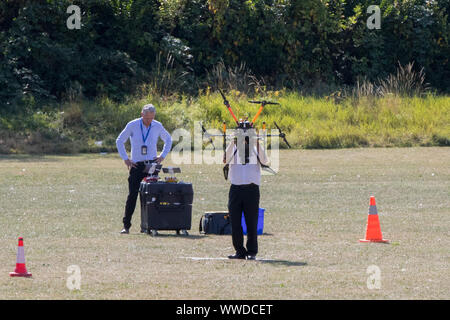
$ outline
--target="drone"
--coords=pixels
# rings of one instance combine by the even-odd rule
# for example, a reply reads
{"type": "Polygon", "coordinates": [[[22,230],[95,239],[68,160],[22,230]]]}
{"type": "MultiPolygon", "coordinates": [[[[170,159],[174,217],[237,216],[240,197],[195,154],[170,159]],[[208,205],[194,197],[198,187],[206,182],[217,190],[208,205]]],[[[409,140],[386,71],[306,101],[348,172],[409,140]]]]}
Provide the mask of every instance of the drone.
{"type": "MultiPolygon", "coordinates": [[[[245,132],[251,129],[255,129],[255,125],[256,121],[262,112],[266,105],[280,105],[280,103],[263,100],[259,101],[253,100],[249,100],[248,103],[261,104],[259,109],[251,121],[252,122],[248,121],[248,117],[244,119],[238,119],[234,113],[228,101],[222,91],[219,88],[219,91],[223,99],[223,102],[236,124],[236,130],[242,130],[245,132]]],[[[209,134],[202,124],[201,125],[202,130],[206,138],[209,138],[209,142],[215,151],[215,147],[211,137],[219,136],[223,137],[223,150],[225,153],[226,147],[226,140],[232,137],[236,137],[233,135],[226,135],[227,128],[226,123],[224,120],[223,123],[222,134],[209,134]]],[[[274,120],[274,124],[278,130],[280,134],[266,134],[263,136],[256,134],[256,138],[260,139],[264,139],[266,137],[272,137],[276,136],[282,138],[288,147],[288,148],[292,148],[286,138],[286,135],[274,120]]],[[[266,131],[266,124],[267,123],[263,122],[262,130],[266,131]]]]}
{"type": "MultiPolygon", "coordinates": [[[[245,163],[248,163],[249,152],[248,149],[248,145],[250,137],[256,138],[258,140],[276,136],[282,138],[288,147],[288,148],[292,148],[286,138],[286,135],[274,120],[274,124],[278,130],[280,134],[266,134],[262,136],[258,134],[254,133],[255,125],[256,121],[266,105],[280,105],[280,103],[263,100],[259,101],[253,100],[249,100],[248,103],[260,104],[259,109],[251,121],[248,121],[248,118],[238,120],[225,96],[222,91],[218,89],[223,99],[223,102],[236,124],[236,130],[241,130],[241,132],[246,133],[245,138],[246,143],[245,158],[245,163]]],[[[206,138],[209,138],[209,142],[215,151],[215,147],[211,137],[219,136],[223,137],[223,144],[222,148],[225,155],[227,139],[236,138],[236,135],[227,135],[227,129],[226,122],[223,120],[223,125],[222,134],[209,134],[202,124],[201,125],[202,130],[206,138]]],[[[275,174],[275,172],[268,166],[261,164],[261,167],[266,171],[275,174]]],[[[229,164],[225,164],[224,171],[225,178],[227,180],[229,164]]],[[[266,133],[266,123],[263,121],[263,129],[266,133]]]]}

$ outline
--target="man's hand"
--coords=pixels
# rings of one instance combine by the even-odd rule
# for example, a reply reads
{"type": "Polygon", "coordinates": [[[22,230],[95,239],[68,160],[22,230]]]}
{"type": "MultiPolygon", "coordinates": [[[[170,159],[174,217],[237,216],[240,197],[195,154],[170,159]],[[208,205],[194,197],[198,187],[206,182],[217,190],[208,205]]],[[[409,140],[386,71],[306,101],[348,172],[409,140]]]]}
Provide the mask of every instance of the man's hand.
{"type": "Polygon", "coordinates": [[[135,168],[136,166],[137,165],[130,160],[128,159],[126,160],[124,160],[124,162],[128,169],[129,171],[131,168],[135,168]]]}
{"type": "Polygon", "coordinates": [[[160,156],[156,158],[157,165],[158,164],[160,164],[164,159],[164,157],[160,156]]]}

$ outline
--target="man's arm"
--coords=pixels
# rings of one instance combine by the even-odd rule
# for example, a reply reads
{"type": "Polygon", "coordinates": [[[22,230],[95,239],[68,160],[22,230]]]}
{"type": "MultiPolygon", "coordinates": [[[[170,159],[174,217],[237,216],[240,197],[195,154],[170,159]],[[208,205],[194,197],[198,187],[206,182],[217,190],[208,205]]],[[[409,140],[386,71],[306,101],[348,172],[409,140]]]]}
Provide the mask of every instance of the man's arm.
{"type": "Polygon", "coordinates": [[[164,144],[163,149],[161,153],[156,159],[156,160],[158,164],[162,162],[170,151],[172,146],[172,139],[170,135],[164,127],[163,126],[160,133],[160,137],[164,142],[164,144]]]}
{"type": "Polygon", "coordinates": [[[128,168],[129,170],[131,166],[132,167],[135,167],[135,165],[130,159],[129,161],[128,155],[125,148],[125,143],[129,138],[130,137],[132,132],[130,127],[130,123],[128,123],[122,132],[121,132],[116,140],[116,146],[120,156],[124,161],[128,168]]]}

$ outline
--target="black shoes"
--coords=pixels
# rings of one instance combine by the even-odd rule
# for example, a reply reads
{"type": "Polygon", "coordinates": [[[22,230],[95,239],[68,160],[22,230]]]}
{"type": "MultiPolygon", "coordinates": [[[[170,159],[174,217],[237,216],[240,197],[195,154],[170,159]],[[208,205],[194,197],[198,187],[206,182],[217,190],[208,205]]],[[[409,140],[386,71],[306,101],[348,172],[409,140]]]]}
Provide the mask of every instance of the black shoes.
{"type": "Polygon", "coordinates": [[[229,255],[228,258],[231,259],[243,259],[252,260],[256,260],[256,256],[254,255],[243,255],[236,254],[232,255],[229,255]]]}

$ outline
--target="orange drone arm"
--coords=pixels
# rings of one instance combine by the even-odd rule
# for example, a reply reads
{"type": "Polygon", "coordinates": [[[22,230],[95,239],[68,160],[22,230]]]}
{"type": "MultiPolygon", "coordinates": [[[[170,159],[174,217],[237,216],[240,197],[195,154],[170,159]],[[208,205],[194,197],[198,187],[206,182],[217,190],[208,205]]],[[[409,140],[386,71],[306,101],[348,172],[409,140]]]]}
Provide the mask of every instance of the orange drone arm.
{"type": "Polygon", "coordinates": [[[239,125],[239,122],[232,110],[231,111],[231,106],[228,105],[227,107],[231,115],[237,124],[239,125]]]}
{"type": "Polygon", "coordinates": [[[264,107],[264,105],[262,104],[259,109],[252,121],[251,125],[253,125],[254,124],[261,113],[264,107]]]}
{"type": "Polygon", "coordinates": [[[234,114],[228,101],[222,91],[219,88],[219,91],[224,101],[224,104],[227,108],[233,118],[238,126],[239,126],[239,122],[235,115],[234,114]]]}

